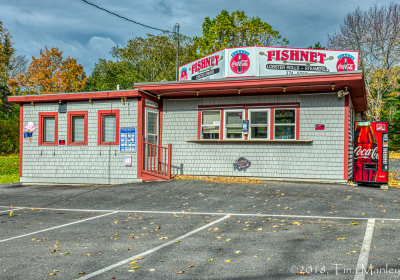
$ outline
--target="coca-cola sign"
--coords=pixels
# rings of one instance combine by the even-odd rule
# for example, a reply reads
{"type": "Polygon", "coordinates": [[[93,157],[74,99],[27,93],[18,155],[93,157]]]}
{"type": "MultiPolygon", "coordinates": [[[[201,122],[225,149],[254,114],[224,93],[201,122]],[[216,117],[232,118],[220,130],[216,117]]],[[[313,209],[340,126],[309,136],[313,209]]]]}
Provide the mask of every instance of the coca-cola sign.
{"type": "Polygon", "coordinates": [[[355,61],[354,63],[355,58],[351,55],[347,53],[345,53],[338,56],[338,60],[336,68],[337,68],[337,71],[354,71],[355,69],[355,61]]]}
{"type": "Polygon", "coordinates": [[[378,160],[379,155],[378,154],[378,147],[376,147],[373,149],[364,149],[360,146],[359,146],[355,148],[354,153],[356,159],[359,158],[375,160],[378,160]]]}
{"type": "Polygon", "coordinates": [[[250,53],[244,50],[238,50],[234,52],[231,55],[230,67],[233,72],[237,74],[241,74],[246,73],[250,66],[250,61],[249,57],[250,53]]]}

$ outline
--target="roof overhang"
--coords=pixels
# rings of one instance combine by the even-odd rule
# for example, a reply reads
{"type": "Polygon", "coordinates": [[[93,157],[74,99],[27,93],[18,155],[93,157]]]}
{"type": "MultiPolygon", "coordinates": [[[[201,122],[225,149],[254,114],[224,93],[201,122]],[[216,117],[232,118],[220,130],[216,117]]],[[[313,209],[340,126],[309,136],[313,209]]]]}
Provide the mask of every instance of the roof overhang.
{"type": "Polygon", "coordinates": [[[129,98],[135,98],[141,95],[137,89],[133,89],[129,90],[108,91],[94,92],[90,92],[68,93],[50,94],[30,95],[12,96],[8,97],[8,101],[10,102],[22,104],[36,102],[34,103],[53,102],[79,101],[98,100],[110,99],[129,98]]]}
{"type": "Polygon", "coordinates": [[[331,92],[336,95],[337,91],[347,88],[350,94],[353,105],[356,112],[362,112],[368,110],[364,79],[361,71],[344,72],[305,75],[253,77],[239,78],[234,78],[215,80],[186,81],[174,82],[146,83],[135,84],[135,88],[141,91],[155,95],[162,99],[167,98],[180,98],[216,96],[229,96],[234,94],[251,95],[279,95],[321,93],[331,92]]]}

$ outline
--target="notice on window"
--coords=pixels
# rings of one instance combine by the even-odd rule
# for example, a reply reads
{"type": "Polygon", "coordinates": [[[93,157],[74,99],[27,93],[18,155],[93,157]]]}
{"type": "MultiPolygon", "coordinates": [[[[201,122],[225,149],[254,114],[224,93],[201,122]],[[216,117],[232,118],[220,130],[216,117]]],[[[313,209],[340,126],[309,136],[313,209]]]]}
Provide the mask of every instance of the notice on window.
{"type": "Polygon", "coordinates": [[[135,128],[120,128],[120,152],[135,152],[136,150],[136,145],[135,136],[136,138],[135,128]]]}

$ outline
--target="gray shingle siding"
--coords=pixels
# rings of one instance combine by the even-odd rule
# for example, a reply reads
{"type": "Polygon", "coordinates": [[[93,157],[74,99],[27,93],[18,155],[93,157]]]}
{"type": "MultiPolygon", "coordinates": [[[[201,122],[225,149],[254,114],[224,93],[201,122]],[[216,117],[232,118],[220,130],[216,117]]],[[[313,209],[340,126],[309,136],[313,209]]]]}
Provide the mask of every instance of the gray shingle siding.
{"type": "MultiPolygon", "coordinates": [[[[137,127],[137,99],[128,99],[127,103],[116,100],[111,100],[87,102],[67,102],[68,111],[88,111],[88,145],[70,146],[46,146],[38,145],[38,129],[33,133],[32,142],[30,143],[28,138],[23,140],[23,157],[22,182],[41,182],[64,183],[120,183],[134,181],[137,177],[137,164],[136,153],[121,153],[119,150],[119,145],[97,145],[97,133],[98,129],[97,119],[99,110],[104,110],[119,109],[120,113],[120,127],[137,127]],[[124,155],[128,154],[132,155],[132,167],[124,167],[124,155]]],[[[39,118],[39,112],[58,112],[58,103],[39,103],[32,105],[28,104],[24,105],[24,126],[31,120],[38,128],[39,118]]],[[[58,113],[58,139],[67,141],[67,113],[58,113]]]]}
{"type": "Polygon", "coordinates": [[[165,100],[163,106],[163,145],[171,143],[173,148],[172,157],[173,173],[193,175],[206,175],[241,176],[298,179],[326,180],[343,181],[344,177],[344,98],[338,99],[336,93],[325,95],[247,96],[208,98],[165,100]],[[298,143],[200,143],[186,142],[185,140],[197,138],[198,116],[198,105],[248,104],[261,103],[291,103],[300,102],[300,140],[313,140],[312,144],[298,143]],[[241,156],[251,161],[251,166],[245,172],[234,170],[233,162],[241,156]],[[315,124],[325,124],[325,130],[319,131],[315,130],[315,124]]]}

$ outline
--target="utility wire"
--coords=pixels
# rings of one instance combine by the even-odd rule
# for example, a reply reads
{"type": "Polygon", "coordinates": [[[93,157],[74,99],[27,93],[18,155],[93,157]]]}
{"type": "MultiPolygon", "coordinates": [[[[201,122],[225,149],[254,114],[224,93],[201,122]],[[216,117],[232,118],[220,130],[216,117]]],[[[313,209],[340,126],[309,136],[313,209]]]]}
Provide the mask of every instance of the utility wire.
{"type": "Polygon", "coordinates": [[[168,30],[165,30],[147,25],[125,17],[120,15],[116,13],[101,7],[97,5],[86,0],[81,0],[84,2],[88,4],[106,12],[115,16],[141,26],[155,30],[156,30],[169,33],[175,33],[168,30]]]}

